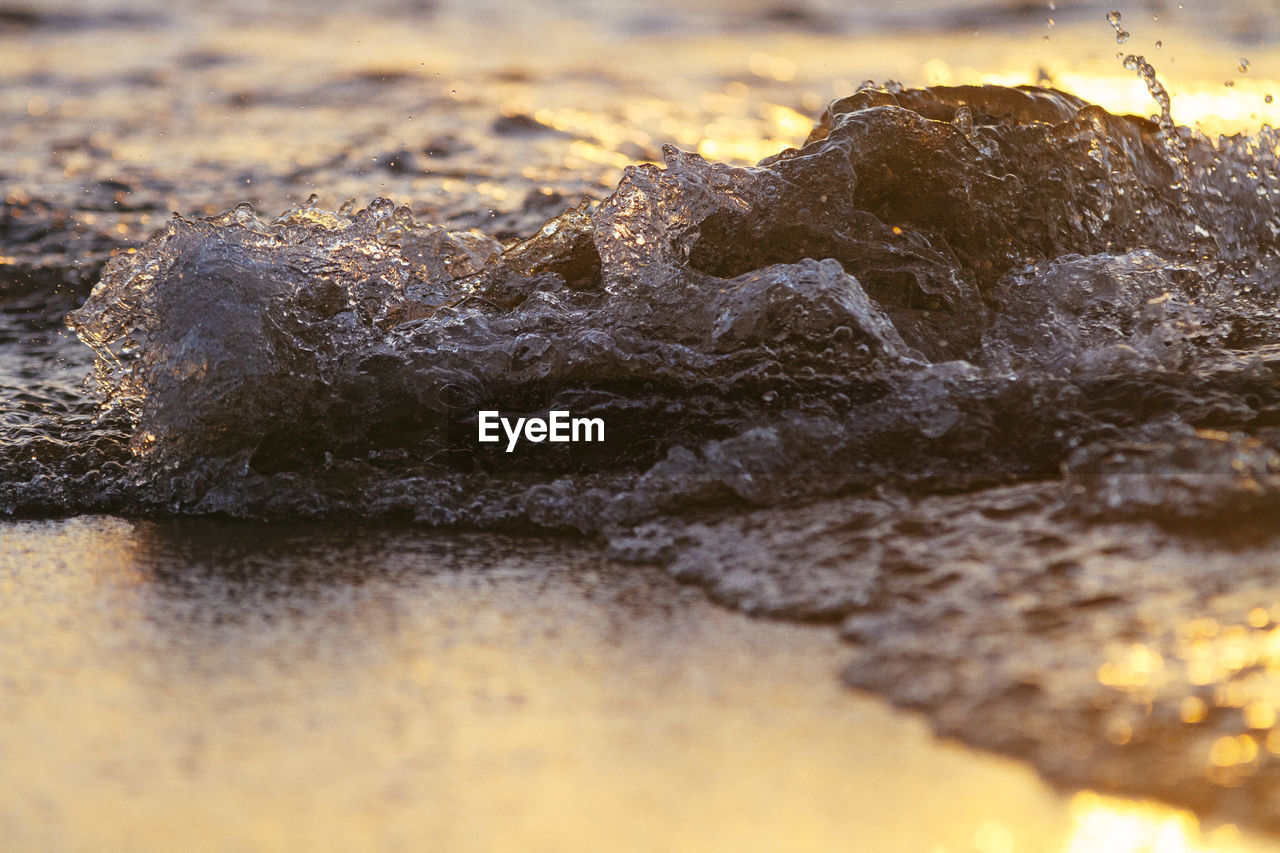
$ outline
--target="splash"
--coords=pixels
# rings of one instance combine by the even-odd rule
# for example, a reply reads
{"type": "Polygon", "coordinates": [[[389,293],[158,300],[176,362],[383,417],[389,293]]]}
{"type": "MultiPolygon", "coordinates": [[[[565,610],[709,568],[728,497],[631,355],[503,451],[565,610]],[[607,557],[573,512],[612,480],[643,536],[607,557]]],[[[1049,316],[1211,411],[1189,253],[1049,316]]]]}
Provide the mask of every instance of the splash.
{"type": "Polygon", "coordinates": [[[1167,90],[1158,78],[1155,68],[1142,55],[1127,55],[1123,61],[1124,67],[1128,70],[1134,71],[1144,82],[1152,98],[1160,109],[1160,113],[1158,121],[1161,128],[1166,134],[1174,135],[1175,127],[1172,116],[1172,102],[1167,90]]]}
{"type": "Polygon", "coordinates": [[[1108,11],[1106,18],[1108,22],[1114,30],[1117,44],[1124,44],[1130,39],[1130,33],[1122,28],[1122,14],[1117,10],[1108,11]]]}
{"type": "Polygon", "coordinates": [[[93,351],[101,412],[40,400],[0,426],[0,503],[7,512],[217,513],[254,518],[413,519],[423,524],[568,529],[601,537],[617,558],[655,561],[735,607],[772,616],[834,622],[864,650],[847,679],[928,711],[941,729],[1030,759],[1061,782],[1149,793],[1266,825],[1276,772],[1268,749],[1230,767],[1208,761],[1217,737],[1264,744],[1262,711],[1217,718],[1213,741],[1180,715],[1203,686],[1171,667],[1153,695],[1132,670],[1134,642],[1167,663],[1180,653],[1150,608],[1233,619],[1222,579],[1232,578],[1246,612],[1268,594],[1269,551],[1211,550],[1224,537],[1266,542],[1280,502],[1278,245],[1279,141],[1273,131],[1211,141],[1171,122],[1113,115],[1070,94],[1040,87],[869,87],[831,103],[804,145],[740,168],[667,147],[660,163],[629,167],[612,195],[567,210],[516,242],[424,223],[385,200],[329,212],[311,202],[272,220],[245,206],[211,219],[174,218],[135,253],[117,255],[69,325],[93,351]],[[479,411],[533,417],[556,409],[605,422],[606,442],[577,445],[520,443],[512,452],[476,440],[479,411]]]}
{"type": "MultiPolygon", "coordinates": [[[[475,232],[447,232],[381,200],[362,211],[326,212],[310,204],[267,222],[246,206],[210,220],[175,219],[138,253],[117,258],[69,325],[97,352],[96,376],[110,411],[130,424],[129,455],[109,494],[127,507],[250,515],[407,515],[434,523],[535,523],[597,531],[710,497],[770,505],[884,482],[929,489],[1052,476],[1108,436],[1177,434],[1176,425],[1238,428],[1275,394],[1247,351],[1269,342],[1276,321],[1270,281],[1278,222],[1265,172],[1275,154],[1260,141],[1221,148],[1190,138],[1184,163],[1170,159],[1164,129],[1045,88],[945,87],[924,90],[866,89],[831,105],[802,149],[785,151],[751,168],[729,167],[668,147],[663,166],[630,167],[613,196],[555,217],[530,238],[506,247],[475,232]],[[609,441],[592,452],[549,454],[545,447],[498,458],[475,442],[477,411],[545,412],[555,407],[609,423],[609,441]],[[1239,416],[1217,421],[1165,389],[1206,382],[1235,399],[1239,416]],[[1108,398],[1119,376],[1132,390],[1125,405],[1108,398]]],[[[18,476],[4,493],[11,511],[32,500],[32,476],[18,476]]]]}

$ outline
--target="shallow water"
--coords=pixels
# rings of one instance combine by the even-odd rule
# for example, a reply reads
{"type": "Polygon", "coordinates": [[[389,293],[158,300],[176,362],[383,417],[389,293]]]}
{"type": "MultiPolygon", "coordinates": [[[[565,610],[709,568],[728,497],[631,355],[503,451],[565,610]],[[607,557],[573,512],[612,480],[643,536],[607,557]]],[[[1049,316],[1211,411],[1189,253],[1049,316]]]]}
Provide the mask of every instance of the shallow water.
{"type": "Polygon", "coordinates": [[[933,741],[923,721],[839,689],[835,676],[848,651],[826,630],[755,621],[714,606],[661,571],[614,565],[583,544],[479,535],[439,535],[394,528],[270,527],[214,521],[156,522],[86,516],[68,521],[7,523],[0,531],[0,668],[5,675],[0,733],[0,838],[8,850],[167,849],[283,849],[618,850],[835,850],[854,836],[870,850],[1140,851],[1158,839],[1186,850],[1270,850],[1274,845],[1231,828],[1202,828],[1186,813],[1089,794],[1058,796],[1021,765],[933,741]]]}
{"type": "Polygon", "coordinates": [[[971,743],[1022,757],[1059,784],[1159,796],[1214,817],[1276,828],[1280,777],[1273,533],[1280,461],[1276,435],[1276,136],[1206,137],[1272,120],[1279,65],[1266,6],[1124,9],[1122,45],[1095,4],[1063,4],[1059,14],[942,2],[932,11],[827,6],[521,9],[519,27],[493,28],[505,9],[395,2],[353,13],[84,7],[3,16],[4,209],[0,224],[0,507],[25,517],[104,512],[153,515],[160,538],[185,535],[173,516],[209,514],[575,530],[629,563],[658,565],[744,612],[838,624],[854,655],[844,679],[926,712],[932,725],[971,743]],[[611,424],[604,446],[500,452],[474,442],[478,408],[534,413],[562,406],[611,424]],[[1151,60],[1173,96],[1173,115],[1158,115],[1160,86],[1135,76],[1151,60]],[[909,89],[910,85],[1044,83],[1037,89],[909,89]],[[865,77],[907,84],[857,88],[865,77]]]}

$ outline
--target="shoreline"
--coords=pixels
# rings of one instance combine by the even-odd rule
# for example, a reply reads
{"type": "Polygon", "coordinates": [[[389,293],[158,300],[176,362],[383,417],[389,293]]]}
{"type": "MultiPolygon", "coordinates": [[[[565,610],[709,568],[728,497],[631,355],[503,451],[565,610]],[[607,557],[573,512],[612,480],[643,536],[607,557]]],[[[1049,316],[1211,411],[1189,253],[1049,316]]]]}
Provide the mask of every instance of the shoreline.
{"type": "Polygon", "coordinates": [[[185,849],[410,849],[429,839],[450,850],[535,849],[636,849],[835,850],[855,839],[872,850],[1072,850],[1123,824],[1135,839],[1177,836],[1192,850],[1276,850],[1280,845],[1227,829],[1201,831],[1185,812],[1087,793],[1056,794],[1023,764],[935,739],[922,718],[841,686],[837,674],[849,651],[829,628],[756,620],[711,604],[699,589],[679,584],[657,569],[613,564],[581,543],[507,536],[201,520],[127,521],[110,516],[1,523],[0,670],[7,674],[0,752],[8,757],[0,784],[17,794],[0,803],[0,836],[8,849],[169,848],[180,838],[185,849]]]}

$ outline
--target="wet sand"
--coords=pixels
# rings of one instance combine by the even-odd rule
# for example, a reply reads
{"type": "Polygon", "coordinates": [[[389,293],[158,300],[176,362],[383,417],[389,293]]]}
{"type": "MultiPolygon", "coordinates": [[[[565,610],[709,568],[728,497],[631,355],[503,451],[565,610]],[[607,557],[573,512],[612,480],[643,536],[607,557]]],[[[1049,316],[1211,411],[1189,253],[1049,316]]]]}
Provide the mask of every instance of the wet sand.
{"type": "Polygon", "coordinates": [[[215,521],[153,522],[91,517],[62,521],[6,523],[0,530],[0,791],[0,846],[7,850],[351,850],[761,850],[1009,851],[1272,850],[1280,847],[1228,827],[1202,829],[1186,813],[1087,793],[1055,794],[1022,765],[934,740],[921,719],[841,688],[836,675],[848,654],[829,629],[756,621],[717,607],[657,570],[609,564],[591,547],[564,541],[428,533],[390,528],[337,530],[315,526],[263,526],[215,521]]]}

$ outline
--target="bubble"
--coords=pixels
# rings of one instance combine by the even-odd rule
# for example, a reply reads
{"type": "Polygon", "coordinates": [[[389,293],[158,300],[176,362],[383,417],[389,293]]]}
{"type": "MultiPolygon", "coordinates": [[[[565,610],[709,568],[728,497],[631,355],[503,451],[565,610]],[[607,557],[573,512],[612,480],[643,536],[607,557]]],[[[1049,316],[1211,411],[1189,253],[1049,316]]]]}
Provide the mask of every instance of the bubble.
{"type": "Polygon", "coordinates": [[[1239,59],[1237,67],[1241,73],[1246,73],[1250,70],[1251,64],[1247,58],[1242,58],[1239,59]]]}
{"type": "Polygon", "coordinates": [[[1266,94],[1263,101],[1267,104],[1272,104],[1274,99],[1272,94],[1266,94]]]}

